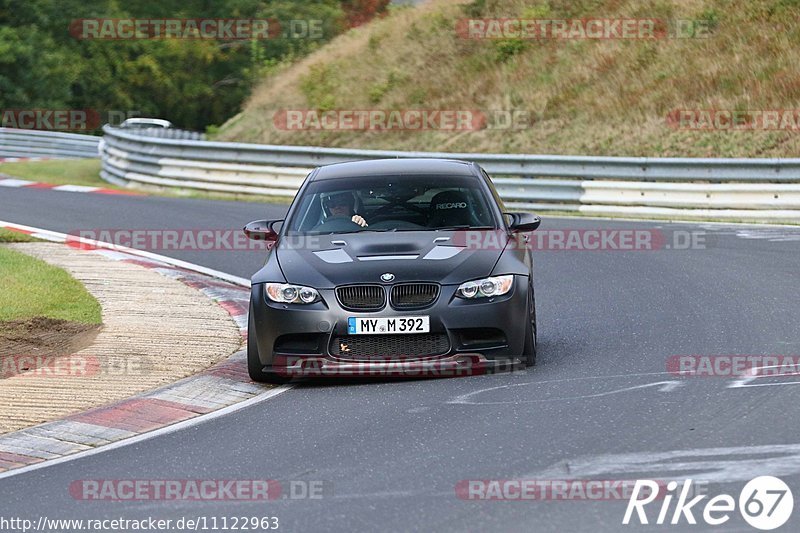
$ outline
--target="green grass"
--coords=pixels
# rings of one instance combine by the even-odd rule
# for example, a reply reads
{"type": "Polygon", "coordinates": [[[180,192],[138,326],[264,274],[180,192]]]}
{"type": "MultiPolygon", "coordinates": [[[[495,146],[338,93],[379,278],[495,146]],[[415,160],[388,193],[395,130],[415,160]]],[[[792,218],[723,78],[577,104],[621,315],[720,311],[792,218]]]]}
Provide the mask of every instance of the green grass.
{"type": "Polygon", "coordinates": [[[188,198],[232,201],[261,202],[275,204],[289,204],[293,198],[265,196],[257,196],[216,192],[208,192],[192,189],[164,189],[149,186],[133,188],[118,187],[103,180],[99,174],[101,166],[100,161],[96,159],[44,161],[28,161],[8,163],[0,163],[0,174],[4,174],[15,178],[57,185],[73,185],[94,186],[110,189],[135,191],[144,194],[176,198],[188,198]]]}
{"type": "Polygon", "coordinates": [[[32,242],[40,241],[34,238],[29,235],[22,233],[9,230],[4,228],[0,228],[0,243],[9,243],[32,242]]]}
{"type": "Polygon", "coordinates": [[[0,163],[0,173],[6,174],[21,179],[60,185],[72,185],[95,186],[109,188],[116,188],[100,178],[100,161],[96,159],[79,159],[77,160],[54,160],[7,163],[0,163]]]}
{"type": "Polygon", "coordinates": [[[19,320],[37,317],[44,317],[88,324],[101,324],[101,306],[86,290],[82,284],[69,275],[66,271],[48,264],[40,260],[0,246],[0,277],[3,281],[3,289],[0,293],[0,321],[19,320]]]}

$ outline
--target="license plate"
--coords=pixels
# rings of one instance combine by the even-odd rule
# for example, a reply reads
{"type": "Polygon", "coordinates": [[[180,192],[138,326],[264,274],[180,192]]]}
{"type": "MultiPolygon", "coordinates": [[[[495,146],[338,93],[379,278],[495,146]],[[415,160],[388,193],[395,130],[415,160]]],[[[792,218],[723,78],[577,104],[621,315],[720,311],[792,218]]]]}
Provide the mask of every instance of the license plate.
{"type": "Polygon", "coordinates": [[[425,333],[429,333],[429,316],[409,316],[407,317],[379,317],[375,318],[359,317],[348,317],[348,334],[402,334],[425,333]]]}

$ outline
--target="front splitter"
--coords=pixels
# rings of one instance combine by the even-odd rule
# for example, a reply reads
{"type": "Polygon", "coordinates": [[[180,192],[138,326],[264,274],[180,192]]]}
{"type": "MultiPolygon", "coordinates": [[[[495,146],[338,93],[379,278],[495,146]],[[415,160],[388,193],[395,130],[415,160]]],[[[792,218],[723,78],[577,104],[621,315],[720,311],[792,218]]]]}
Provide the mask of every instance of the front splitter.
{"type": "Polygon", "coordinates": [[[463,353],[445,357],[423,359],[376,357],[361,361],[335,359],[331,357],[309,356],[292,356],[276,355],[275,364],[271,370],[277,374],[292,378],[297,377],[400,377],[418,378],[423,377],[433,378],[460,377],[521,370],[526,366],[518,359],[491,360],[480,354],[463,353]]]}

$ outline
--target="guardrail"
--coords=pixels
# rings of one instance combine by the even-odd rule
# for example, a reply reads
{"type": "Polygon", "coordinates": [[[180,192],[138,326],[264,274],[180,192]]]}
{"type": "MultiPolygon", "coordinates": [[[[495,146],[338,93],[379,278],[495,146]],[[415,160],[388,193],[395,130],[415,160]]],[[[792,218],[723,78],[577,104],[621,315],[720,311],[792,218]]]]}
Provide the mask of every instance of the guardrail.
{"type": "Polygon", "coordinates": [[[475,161],[488,171],[507,206],[514,209],[569,211],[608,215],[652,216],[684,218],[800,221],[800,159],[643,158],[408,152],[249,144],[158,138],[105,126],[102,177],[113,183],[187,188],[232,193],[292,197],[312,167],[346,161],[388,158],[449,158],[475,161]]]}
{"type": "Polygon", "coordinates": [[[97,136],[59,132],[6,128],[0,127],[0,158],[98,158],[98,147],[101,137],[97,136]]]}
{"type": "Polygon", "coordinates": [[[153,137],[169,139],[186,140],[198,140],[202,141],[206,140],[206,134],[199,132],[179,129],[175,128],[155,127],[151,127],[145,128],[137,127],[135,128],[124,128],[125,133],[142,137],[153,137]]]}

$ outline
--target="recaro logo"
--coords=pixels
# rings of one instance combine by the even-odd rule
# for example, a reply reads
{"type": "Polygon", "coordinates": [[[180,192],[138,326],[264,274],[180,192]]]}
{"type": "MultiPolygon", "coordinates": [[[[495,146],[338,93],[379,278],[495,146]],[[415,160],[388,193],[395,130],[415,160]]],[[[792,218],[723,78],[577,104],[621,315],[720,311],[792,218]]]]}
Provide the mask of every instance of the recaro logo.
{"type": "Polygon", "coordinates": [[[454,208],[462,209],[467,207],[467,204],[464,202],[457,202],[455,203],[445,203],[437,204],[436,208],[439,209],[456,209],[454,208]]]}

